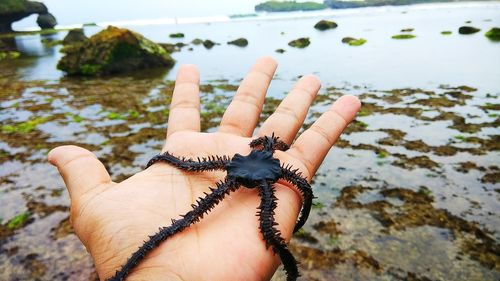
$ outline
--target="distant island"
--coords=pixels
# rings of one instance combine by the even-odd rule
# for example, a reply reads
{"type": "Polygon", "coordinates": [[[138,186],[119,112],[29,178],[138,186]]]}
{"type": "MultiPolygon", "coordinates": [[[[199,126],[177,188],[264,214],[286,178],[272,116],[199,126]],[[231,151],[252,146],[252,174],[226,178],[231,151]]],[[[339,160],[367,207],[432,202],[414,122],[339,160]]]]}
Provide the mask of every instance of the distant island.
{"type": "Polygon", "coordinates": [[[284,1],[266,1],[266,2],[259,4],[255,6],[255,11],[279,12],[300,11],[307,11],[320,10],[328,8],[325,4],[314,2],[306,2],[284,1]]]}
{"type": "Polygon", "coordinates": [[[329,0],[325,0],[324,3],[310,2],[282,1],[267,1],[255,6],[255,11],[279,12],[300,11],[305,11],[320,10],[329,8],[334,9],[357,8],[366,7],[391,5],[395,6],[427,3],[448,2],[459,2],[476,1],[474,0],[359,0],[349,1],[329,0]]]}

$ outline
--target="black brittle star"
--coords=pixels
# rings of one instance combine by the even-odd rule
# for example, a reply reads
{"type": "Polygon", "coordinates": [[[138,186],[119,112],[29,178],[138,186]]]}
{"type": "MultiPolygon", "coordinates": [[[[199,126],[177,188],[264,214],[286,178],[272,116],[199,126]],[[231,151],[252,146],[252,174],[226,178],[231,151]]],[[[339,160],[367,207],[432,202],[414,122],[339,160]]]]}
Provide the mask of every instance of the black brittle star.
{"type": "Polygon", "coordinates": [[[299,276],[297,262],[289,250],[287,245],[280,232],[276,227],[278,225],[274,217],[274,211],[277,206],[277,198],[273,184],[282,179],[294,185],[300,192],[303,198],[303,204],[299,218],[294,229],[294,233],[303,226],[307,219],[311,208],[313,196],[311,186],[298,170],[292,170],[290,165],[282,165],[278,159],[273,157],[274,150],[285,151],[290,147],[273,135],[255,139],[249,144],[252,150],[246,157],[236,153],[233,158],[216,156],[194,160],[176,157],[168,152],[153,157],[148,163],[146,168],[158,162],[166,162],[182,170],[196,172],[219,170],[226,170],[227,174],[224,180],[216,184],[216,188],[210,188],[211,193],[205,193],[206,197],[197,199],[197,204],[192,204],[192,210],[181,216],[182,218],[178,220],[173,219],[170,226],[160,228],[158,233],[151,236],[127,261],[108,281],[124,280],[132,269],[140,263],[148,253],[157,247],[165,240],[200,220],[231,192],[235,191],[241,186],[248,188],[258,188],[261,201],[257,214],[260,223],[259,227],[264,239],[267,248],[271,247],[274,253],[280,257],[287,275],[287,281],[296,280],[299,276]]]}

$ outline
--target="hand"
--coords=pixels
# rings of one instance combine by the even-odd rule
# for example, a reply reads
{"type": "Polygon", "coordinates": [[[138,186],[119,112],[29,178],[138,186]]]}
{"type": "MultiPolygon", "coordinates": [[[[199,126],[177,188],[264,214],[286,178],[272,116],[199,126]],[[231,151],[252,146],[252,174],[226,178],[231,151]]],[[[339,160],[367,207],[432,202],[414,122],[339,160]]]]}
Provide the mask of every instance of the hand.
{"type": "MultiPolygon", "coordinates": [[[[104,166],[90,151],[74,146],[60,146],[51,151],[48,157],[50,162],[57,167],[67,186],[71,199],[71,222],[77,235],[92,256],[99,276],[103,280],[112,276],[151,234],[155,234],[160,226],[169,226],[171,219],[189,211],[195,200],[222,178],[225,173],[192,173],[184,172],[160,162],[120,183],[112,182],[104,166]]],[[[259,230],[256,209],[260,202],[256,189],[240,188],[223,201],[200,222],[167,240],[145,258],[130,274],[128,280],[269,280],[279,265],[279,259],[265,244],[259,230]]],[[[249,144],[259,119],[267,89],[277,66],[272,58],[260,58],[241,84],[231,103],[225,112],[218,131],[214,133],[200,133],[199,74],[194,65],[184,65],[179,70],[171,104],[167,136],[163,151],[168,151],[177,156],[196,157],[215,155],[233,156],[236,152],[245,155],[250,152],[249,144]]],[[[283,163],[288,163],[297,168],[310,180],[328,152],[343,130],[353,119],[360,106],[359,100],[352,96],[343,96],[291,145],[287,152],[276,151],[275,156],[283,163]]],[[[274,132],[284,142],[291,144],[302,125],[308,110],[320,87],[320,83],[316,77],[308,75],[301,78],[275,111],[262,125],[256,136],[270,135],[274,132]]],[[[278,199],[276,218],[283,236],[289,242],[301,205],[301,195],[285,182],[279,181],[275,186],[278,199]]]]}

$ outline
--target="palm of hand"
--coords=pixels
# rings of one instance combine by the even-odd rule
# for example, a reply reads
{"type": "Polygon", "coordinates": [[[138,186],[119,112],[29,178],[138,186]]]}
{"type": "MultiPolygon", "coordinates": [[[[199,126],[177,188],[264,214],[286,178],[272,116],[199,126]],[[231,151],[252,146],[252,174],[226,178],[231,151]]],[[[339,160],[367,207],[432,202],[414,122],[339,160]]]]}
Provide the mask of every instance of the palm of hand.
{"type": "MultiPolygon", "coordinates": [[[[86,161],[94,165],[103,165],[87,155],[88,151],[73,147],[61,147],[52,152],[49,158],[59,169],[70,191],[72,202],[71,220],[76,233],[92,255],[99,275],[103,279],[110,277],[143,242],[150,235],[156,232],[160,226],[168,226],[170,221],[189,211],[193,203],[226,175],[222,172],[186,173],[166,164],[156,164],[120,183],[112,183],[102,167],[90,168],[86,171],[76,171],[74,167],[78,161],[86,161]]],[[[214,210],[201,221],[163,243],[146,258],[131,274],[129,280],[269,280],[279,264],[279,259],[266,247],[259,230],[255,213],[260,200],[256,189],[241,188],[216,206],[214,210]]],[[[231,131],[231,125],[224,130],[224,119],[234,120],[234,116],[226,117],[227,110],[221,125],[221,132],[208,134],[184,128],[178,129],[170,123],[177,117],[170,117],[168,137],[164,149],[177,156],[192,158],[215,155],[232,157],[236,152],[245,155],[251,151],[249,144],[255,125],[250,124],[250,134],[239,134],[231,131]]],[[[331,146],[358,109],[360,104],[354,100],[346,113],[335,113],[343,119],[337,130],[329,133],[326,127],[331,120],[318,120],[316,129],[303,140],[288,152],[277,151],[275,155],[281,162],[290,164],[304,173],[307,178],[312,176],[330,147],[326,147],[312,152],[320,155],[307,156],[303,151],[313,136],[322,138],[331,146]]],[[[301,197],[292,187],[281,181],[275,184],[278,201],[276,220],[285,239],[290,240],[301,204],[301,197]]],[[[260,131],[262,135],[269,135],[275,128],[279,137],[291,143],[306,114],[297,113],[296,124],[278,129],[264,123],[260,131]]],[[[275,71],[268,59],[259,63],[270,72],[275,71]]],[[[302,111],[300,107],[309,107],[310,102],[288,110],[302,111]]],[[[301,82],[311,84],[314,79],[305,77],[301,82]]],[[[182,69],[176,82],[181,79],[182,69]]],[[[312,96],[318,90],[312,89],[312,96]]],[[[176,96],[174,91],[173,105],[176,96]]]]}

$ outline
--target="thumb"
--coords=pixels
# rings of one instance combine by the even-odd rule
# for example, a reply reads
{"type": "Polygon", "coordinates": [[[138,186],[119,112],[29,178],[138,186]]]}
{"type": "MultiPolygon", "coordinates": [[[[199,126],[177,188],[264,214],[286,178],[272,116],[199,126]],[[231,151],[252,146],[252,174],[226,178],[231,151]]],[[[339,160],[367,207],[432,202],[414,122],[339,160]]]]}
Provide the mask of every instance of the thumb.
{"type": "Polygon", "coordinates": [[[104,166],[93,153],[81,147],[70,145],[65,146],[59,146],[49,152],[48,159],[51,164],[57,167],[66,185],[72,200],[77,200],[84,194],[101,185],[111,183],[110,175],[109,175],[104,166]]]}

